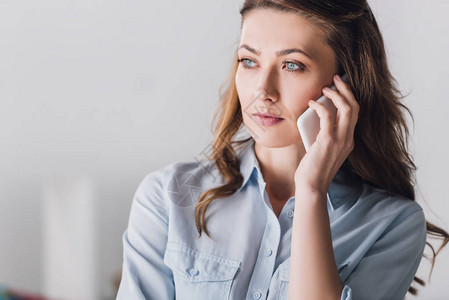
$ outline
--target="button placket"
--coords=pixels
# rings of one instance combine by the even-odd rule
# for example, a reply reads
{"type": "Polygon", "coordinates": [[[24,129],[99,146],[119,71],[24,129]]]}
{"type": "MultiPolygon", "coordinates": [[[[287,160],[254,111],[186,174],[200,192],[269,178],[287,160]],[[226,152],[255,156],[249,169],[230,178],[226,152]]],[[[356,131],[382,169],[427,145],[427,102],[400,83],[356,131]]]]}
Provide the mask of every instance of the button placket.
{"type": "Polygon", "coordinates": [[[275,264],[276,252],[276,248],[279,244],[280,234],[280,230],[279,221],[273,212],[267,191],[266,190],[266,183],[263,179],[259,178],[258,186],[261,198],[262,198],[267,218],[267,222],[260,246],[257,260],[253,272],[254,276],[251,278],[246,298],[244,299],[262,299],[268,290],[264,288],[268,287],[271,281],[271,276],[275,264]]]}

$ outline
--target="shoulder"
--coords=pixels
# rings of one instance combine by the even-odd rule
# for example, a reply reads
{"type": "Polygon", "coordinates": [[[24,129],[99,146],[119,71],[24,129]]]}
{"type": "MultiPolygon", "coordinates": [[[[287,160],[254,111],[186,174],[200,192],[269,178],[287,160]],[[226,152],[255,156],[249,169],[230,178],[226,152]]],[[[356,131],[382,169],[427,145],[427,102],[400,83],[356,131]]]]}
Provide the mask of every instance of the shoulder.
{"type": "Polygon", "coordinates": [[[194,199],[198,198],[199,194],[206,189],[210,188],[222,182],[221,177],[212,162],[183,161],[181,162],[173,162],[158,169],[150,172],[143,178],[138,187],[136,193],[136,197],[163,208],[168,209],[168,205],[171,203],[181,207],[192,206],[194,199]]]}
{"type": "Polygon", "coordinates": [[[386,190],[374,187],[364,183],[363,191],[353,208],[357,213],[364,223],[371,223],[377,227],[387,231],[394,229],[396,227],[400,227],[406,230],[410,230],[414,229],[416,234],[425,236],[426,232],[426,222],[424,213],[420,204],[413,200],[386,190]]]}
{"type": "Polygon", "coordinates": [[[367,184],[364,184],[363,191],[357,203],[362,207],[374,213],[379,212],[383,212],[387,214],[409,215],[419,211],[422,211],[422,207],[416,201],[407,198],[403,196],[383,189],[377,188],[367,184]]]}
{"type": "Polygon", "coordinates": [[[402,299],[411,283],[421,260],[426,242],[426,223],[423,209],[416,201],[364,183],[362,192],[356,203],[345,213],[347,222],[335,222],[336,245],[340,259],[339,263],[344,264],[340,276],[345,285],[350,286],[354,298],[365,298],[369,295],[366,291],[367,282],[375,285],[377,290],[373,297],[377,299],[402,299]]]}
{"type": "Polygon", "coordinates": [[[173,162],[158,169],[151,171],[145,175],[140,184],[138,188],[148,188],[149,186],[163,188],[168,179],[172,178],[174,176],[181,174],[189,173],[199,167],[200,163],[194,162],[173,162]]]}
{"type": "Polygon", "coordinates": [[[161,191],[169,189],[175,185],[185,185],[200,186],[204,184],[204,182],[212,180],[220,181],[220,177],[213,162],[200,162],[185,161],[181,162],[173,162],[158,169],[150,172],[143,178],[139,186],[142,190],[155,188],[161,191]]]}

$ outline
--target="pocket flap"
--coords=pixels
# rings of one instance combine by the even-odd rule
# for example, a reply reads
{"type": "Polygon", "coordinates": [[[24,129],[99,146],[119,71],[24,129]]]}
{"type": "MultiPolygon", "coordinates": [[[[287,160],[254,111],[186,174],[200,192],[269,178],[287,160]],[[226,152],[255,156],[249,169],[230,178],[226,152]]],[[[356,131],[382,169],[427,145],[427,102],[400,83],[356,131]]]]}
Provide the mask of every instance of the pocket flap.
{"type": "Polygon", "coordinates": [[[164,263],[173,270],[179,272],[187,280],[191,282],[216,281],[225,281],[233,279],[240,265],[240,262],[231,260],[208,254],[199,252],[184,246],[168,242],[166,251],[164,255],[164,263]]]}
{"type": "Polygon", "coordinates": [[[290,262],[290,258],[287,259],[287,260],[280,264],[278,268],[279,270],[279,275],[278,275],[279,280],[289,282],[289,272],[290,262]]]}

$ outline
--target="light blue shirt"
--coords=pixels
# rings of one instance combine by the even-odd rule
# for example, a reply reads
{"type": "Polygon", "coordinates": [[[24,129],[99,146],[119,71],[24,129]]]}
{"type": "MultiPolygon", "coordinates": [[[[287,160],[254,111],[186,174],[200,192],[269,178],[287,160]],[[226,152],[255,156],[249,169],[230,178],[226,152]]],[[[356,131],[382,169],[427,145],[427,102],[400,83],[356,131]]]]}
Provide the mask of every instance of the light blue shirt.
{"type": "MultiPolygon", "coordinates": [[[[203,233],[199,239],[195,221],[195,205],[202,192],[225,183],[212,162],[175,162],[148,174],[139,185],[132,203],[128,226],[123,235],[123,262],[122,279],[116,299],[195,300],[253,299],[288,300],[290,248],[295,197],[289,198],[277,219],[265,189],[266,183],[263,178],[259,164],[254,152],[254,139],[249,144],[238,153],[244,180],[241,188],[229,197],[216,199],[209,206],[206,213],[206,223],[213,240],[203,233]]],[[[344,287],[341,300],[363,300],[378,299],[403,300],[420,263],[426,240],[426,230],[425,217],[421,206],[416,202],[371,186],[347,170],[345,162],[336,175],[328,191],[327,202],[335,260],[344,287]]]]}

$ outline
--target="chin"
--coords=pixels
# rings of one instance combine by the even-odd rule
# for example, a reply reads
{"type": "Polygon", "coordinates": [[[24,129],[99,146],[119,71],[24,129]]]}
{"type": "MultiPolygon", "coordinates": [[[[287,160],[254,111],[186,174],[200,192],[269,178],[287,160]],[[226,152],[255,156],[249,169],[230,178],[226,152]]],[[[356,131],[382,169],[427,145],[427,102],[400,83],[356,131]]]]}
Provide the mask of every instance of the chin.
{"type": "Polygon", "coordinates": [[[280,148],[289,146],[293,144],[301,143],[301,140],[298,132],[298,137],[292,137],[274,132],[271,133],[263,132],[258,135],[252,134],[251,135],[256,143],[261,146],[269,148],[280,148]]]}

